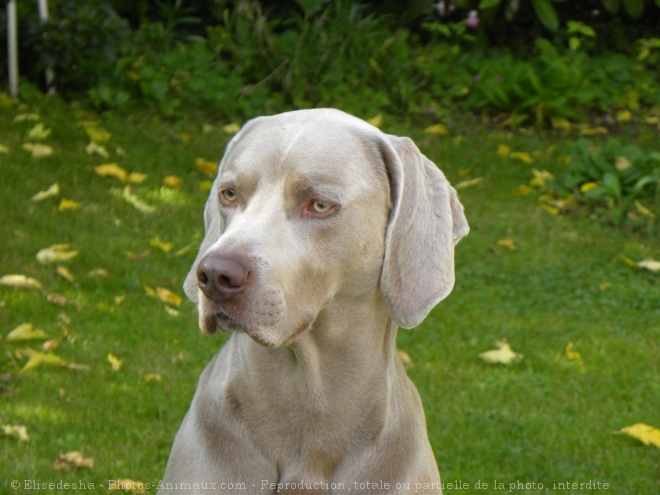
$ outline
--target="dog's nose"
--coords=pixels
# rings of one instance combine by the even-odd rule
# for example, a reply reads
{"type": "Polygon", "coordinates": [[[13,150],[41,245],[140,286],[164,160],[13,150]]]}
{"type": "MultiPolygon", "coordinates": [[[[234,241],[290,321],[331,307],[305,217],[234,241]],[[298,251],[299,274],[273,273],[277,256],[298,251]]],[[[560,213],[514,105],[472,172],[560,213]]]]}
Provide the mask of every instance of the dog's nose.
{"type": "Polygon", "coordinates": [[[245,290],[247,288],[250,278],[250,271],[245,265],[236,259],[230,258],[225,258],[215,255],[206,255],[199,264],[197,270],[198,285],[201,291],[210,299],[217,301],[226,299],[245,290]]]}

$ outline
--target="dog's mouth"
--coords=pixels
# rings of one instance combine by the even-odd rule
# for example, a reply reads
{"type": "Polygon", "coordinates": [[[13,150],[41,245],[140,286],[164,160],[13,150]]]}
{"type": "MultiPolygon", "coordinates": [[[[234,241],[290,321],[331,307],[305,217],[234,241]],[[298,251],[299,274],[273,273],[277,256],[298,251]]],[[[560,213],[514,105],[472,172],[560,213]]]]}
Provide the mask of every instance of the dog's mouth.
{"type": "Polygon", "coordinates": [[[210,335],[215,333],[218,329],[222,331],[229,332],[241,330],[244,328],[237,319],[225,311],[221,308],[217,308],[216,310],[210,311],[205,315],[202,328],[201,329],[203,333],[210,335]]]}

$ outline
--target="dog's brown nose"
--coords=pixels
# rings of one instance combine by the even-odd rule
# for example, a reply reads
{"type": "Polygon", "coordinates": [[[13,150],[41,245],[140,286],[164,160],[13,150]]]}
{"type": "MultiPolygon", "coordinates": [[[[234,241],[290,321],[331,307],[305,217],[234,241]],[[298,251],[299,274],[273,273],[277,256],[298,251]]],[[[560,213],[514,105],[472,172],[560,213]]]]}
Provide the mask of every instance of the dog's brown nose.
{"type": "Polygon", "coordinates": [[[245,290],[249,284],[250,276],[250,270],[245,265],[236,259],[230,258],[225,258],[215,255],[206,255],[199,264],[197,270],[198,285],[201,291],[210,299],[216,301],[224,300],[245,290]]]}

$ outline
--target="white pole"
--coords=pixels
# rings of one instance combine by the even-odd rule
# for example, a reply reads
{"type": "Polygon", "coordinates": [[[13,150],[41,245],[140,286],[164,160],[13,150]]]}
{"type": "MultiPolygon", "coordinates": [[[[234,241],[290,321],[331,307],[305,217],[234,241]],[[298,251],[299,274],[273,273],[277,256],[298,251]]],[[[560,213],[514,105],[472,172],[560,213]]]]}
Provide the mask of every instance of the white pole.
{"type": "Polygon", "coordinates": [[[18,96],[18,78],[19,74],[18,61],[17,19],[15,0],[9,0],[7,4],[7,15],[8,47],[9,69],[9,89],[10,95],[15,97],[18,96]]]}
{"type": "MultiPolygon", "coordinates": [[[[55,90],[54,83],[54,70],[49,66],[46,70],[45,75],[48,94],[54,94],[55,90]]],[[[49,17],[47,0],[38,0],[39,17],[42,23],[46,21],[49,17]]]]}

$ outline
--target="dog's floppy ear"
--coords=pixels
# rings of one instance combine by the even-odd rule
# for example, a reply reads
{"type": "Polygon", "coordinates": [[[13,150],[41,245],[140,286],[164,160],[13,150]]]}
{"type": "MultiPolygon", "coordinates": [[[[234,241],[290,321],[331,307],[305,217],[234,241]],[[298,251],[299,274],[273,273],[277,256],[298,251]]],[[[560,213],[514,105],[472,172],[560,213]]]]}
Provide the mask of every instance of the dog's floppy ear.
{"type": "Polygon", "coordinates": [[[385,252],[381,278],[381,287],[394,321],[404,328],[411,328],[418,325],[436,304],[450,293],[454,284],[454,245],[470,231],[455,190],[449,184],[442,172],[422,154],[410,139],[387,135],[382,150],[390,180],[392,206],[385,241],[385,252]]]}

